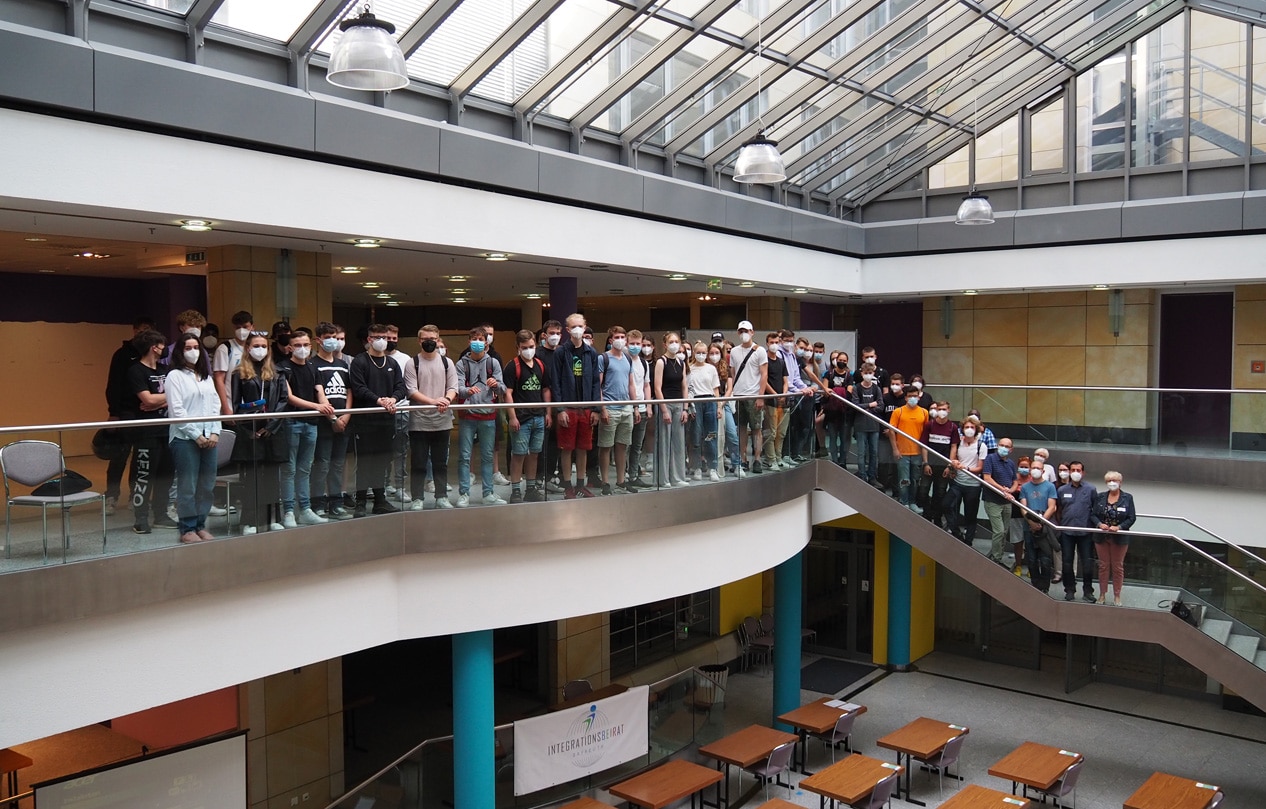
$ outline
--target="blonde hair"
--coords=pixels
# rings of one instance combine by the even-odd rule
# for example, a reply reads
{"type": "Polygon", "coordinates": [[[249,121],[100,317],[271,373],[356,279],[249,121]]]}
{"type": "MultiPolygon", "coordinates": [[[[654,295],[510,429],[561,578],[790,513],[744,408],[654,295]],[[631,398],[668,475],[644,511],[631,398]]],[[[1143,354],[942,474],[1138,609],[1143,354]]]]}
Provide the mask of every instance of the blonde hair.
{"type": "MultiPolygon", "coordinates": [[[[262,341],[264,346],[269,350],[260,366],[258,377],[261,381],[269,381],[276,377],[276,372],[272,359],[272,354],[268,336],[261,334],[252,334],[248,339],[244,351],[249,352],[252,345],[256,340],[262,341]]],[[[248,353],[239,364],[237,371],[241,380],[248,380],[256,378],[255,366],[248,353]]]]}
{"type": "Polygon", "coordinates": [[[1110,470],[1104,474],[1104,480],[1107,482],[1114,480],[1119,483],[1124,481],[1121,473],[1114,470],[1110,470]]]}
{"type": "MultiPolygon", "coordinates": [[[[696,341],[692,347],[692,354],[690,358],[691,364],[694,364],[695,360],[693,354],[698,352],[701,348],[703,352],[706,355],[708,350],[708,344],[702,341],[696,341]]],[[[706,357],[700,365],[708,365],[706,357]]]]}

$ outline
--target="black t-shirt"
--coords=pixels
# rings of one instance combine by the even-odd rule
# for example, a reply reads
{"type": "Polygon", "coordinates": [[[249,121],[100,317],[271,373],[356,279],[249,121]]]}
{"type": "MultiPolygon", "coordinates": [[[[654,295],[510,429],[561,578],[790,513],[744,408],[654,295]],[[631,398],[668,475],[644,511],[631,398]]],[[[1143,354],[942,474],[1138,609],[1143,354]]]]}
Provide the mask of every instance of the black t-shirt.
{"type": "MultiPolygon", "coordinates": [[[[317,402],[317,394],[318,378],[316,367],[310,359],[306,363],[298,364],[289,359],[279,366],[280,373],[287,379],[290,391],[293,395],[306,401],[317,402]]],[[[315,422],[318,417],[313,416],[299,419],[306,422],[315,422]]]]}
{"type": "Polygon", "coordinates": [[[522,404],[535,404],[544,402],[544,391],[549,388],[549,380],[543,362],[535,357],[530,364],[517,357],[503,367],[503,379],[506,389],[512,393],[514,399],[516,416],[520,421],[544,415],[544,408],[523,408],[516,406],[522,404]]]}
{"type": "Polygon", "coordinates": [[[121,414],[121,418],[132,419],[149,419],[165,418],[168,410],[165,406],[159,409],[142,411],[138,393],[143,392],[154,394],[165,394],[165,380],[168,369],[160,364],[155,370],[138,361],[129,368],[126,377],[129,396],[128,409],[121,414]]]}
{"type": "Polygon", "coordinates": [[[328,403],[336,409],[346,409],[348,399],[349,367],[345,359],[333,359],[329,361],[317,357],[309,360],[309,366],[315,365],[317,382],[323,389],[328,403]]]}
{"type": "Polygon", "coordinates": [[[784,389],[784,385],[787,375],[787,369],[785,361],[780,354],[768,360],[768,383],[775,392],[781,393],[784,389]]]}

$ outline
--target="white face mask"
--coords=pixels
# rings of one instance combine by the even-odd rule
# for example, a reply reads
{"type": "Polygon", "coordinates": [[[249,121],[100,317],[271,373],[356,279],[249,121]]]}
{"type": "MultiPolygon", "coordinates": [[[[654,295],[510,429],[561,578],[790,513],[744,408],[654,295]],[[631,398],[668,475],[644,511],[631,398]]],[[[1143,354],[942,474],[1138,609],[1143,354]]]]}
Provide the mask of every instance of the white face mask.
{"type": "Polygon", "coordinates": [[[311,349],[307,346],[300,346],[292,349],[291,353],[292,357],[301,361],[307,359],[310,355],[311,349]]]}
{"type": "Polygon", "coordinates": [[[920,381],[915,381],[911,383],[913,387],[918,390],[922,390],[924,384],[920,381]]]}
{"type": "Polygon", "coordinates": [[[187,349],[182,353],[187,362],[191,364],[196,364],[200,358],[200,353],[198,349],[187,349]]]}
{"type": "Polygon", "coordinates": [[[1120,483],[1116,481],[1107,481],[1107,488],[1111,491],[1116,491],[1120,489],[1120,483]]]}
{"type": "Polygon", "coordinates": [[[203,344],[209,351],[215,349],[218,343],[217,338],[211,335],[207,335],[201,339],[203,344]]]}
{"type": "Polygon", "coordinates": [[[695,352],[694,355],[695,360],[697,363],[701,363],[705,362],[706,358],[706,354],[702,352],[695,352]]]}
{"type": "Polygon", "coordinates": [[[612,341],[612,349],[622,350],[626,347],[626,340],[623,338],[614,338],[612,341]]]}
{"type": "Polygon", "coordinates": [[[520,356],[526,361],[530,362],[534,359],[535,355],[535,348],[525,348],[520,351],[520,356]]]}
{"type": "Polygon", "coordinates": [[[1033,467],[1031,471],[1031,476],[1033,480],[1038,481],[1042,480],[1044,476],[1044,469],[1037,467],[1033,467]]]}
{"type": "Polygon", "coordinates": [[[904,386],[898,383],[890,384],[890,389],[893,394],[899,394],[904,390],[904,386]]]}
{"type": "Polygon", "coordinates": [[[553,333],[547,335],[546,340],[547,345],[552,348],[556,347],[559,343],[561,338],[560,334],[553,333]]]}
{"type": "Polygon", "coordinates": [[[680,343],[676,342],[669,342],[666,347],[666,352],[670,357],[675,356],[678,352],[680,348],[680,343]]]}
{"type": "Polygon", "coordinates": [[[1070,477],[1070,472],[1067,470],[1059,470],[1058,475],[1061,480],[1068,480],[1070,477]]]}
{"type": "Polygon", "coordinates": [[[974,428],[967,427],[963,429],[963,435],[966,437],[971,438],[975,436],[976,432],[974,428]]]}
{"type": "Polygon", "coordinates": [[[877,360],[877,356],[873,356],[868,358],[863,358],[863,362],[868,362],[872,364],[877,368],[880,367],[877,360]]]}
{"type": "Polygon", "coordinates": [[[243,327],[236,329],[234,333],[238,342],[245,343],[250,334],[250,329],[243,327]]]}
{"type": "Polygon", "coordinates": [[[256,361],[263,361],[268,355],[269,349],[265,346],[256,346],[249,349],[248,353],[251,358],[256,361]]]}
{"type": "Polygon", "coordinates": [[[384,338],[377,338],[372,340],[370,345],[373,350],[379,352],[385,352],[387,347],[387,340],[384,338]]]}
{"type": "Polygon", "coordinates": [[[740,342],[744,344],[750,343],[752,339],[752,335],[748,332],[741,332],[739,336],[740,336],[740,342]]]}
{"type": "Polygon", "coordinates": [[[863,374],[863,380],[869,382],[873,382],[875,379],[875,375],[872,373],[863,374]]]}
{"type": "Polygon", "coordinates": [[[201,337],[201,329],[198,327],[191,327],[186,329],[186,333],[190,334],[196,337],[201,337]]]}
{"type": "Polygon", "coordinates": [[[584,326],[574,326],[569,331],[570,335],[575,339],[581,339],[584,335],[584,326]]]}
{"type": "Polygon", "coordinates": [[[719,354],[708,354],[708,360],[713,363],[719,363],[721,358],[719,354]]]}
{"type": "Polygon", "coordinates": [[[1071,472],[1070,477],[1073,482],[1080,482],[1083,477],[1083,472],[1071,472]]]}
{"type": "Polygon", "coordinates": [[[933,417],[939,419],[945,419],[948,415],[948,411],[939,409],[937,409],[932,411],[933,417]]]}
{"type": "Polygon", "coordinates": [[[437,349],[439,354],[442,356],[446,356],[447,351],[446,350],[446,346],[440,345],[437,349]]]}

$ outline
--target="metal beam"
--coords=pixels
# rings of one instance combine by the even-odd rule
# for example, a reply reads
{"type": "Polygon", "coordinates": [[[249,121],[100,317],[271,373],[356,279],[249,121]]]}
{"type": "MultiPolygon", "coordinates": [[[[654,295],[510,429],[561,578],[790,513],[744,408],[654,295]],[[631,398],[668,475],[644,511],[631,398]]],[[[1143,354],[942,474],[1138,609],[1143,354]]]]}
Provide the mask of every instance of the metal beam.
{"type": "Polygon", "coordinates": [[[406,59],[427,39],[440,27],[460,4],[461,0],[437,0],[428,7],[418,19],[399,39],[400,46],[406,59]]]}
{"type": "Polygon", "coordinates": [[[680,29],[674,31],[651,48],[646,54],[582,108],[571,118],[571,124],[582,129],[588,126],[605,111],[678,53],[706,28],[737,4],[740,0],[712,0],[692,20],[692,30],[680,29]]]}
{"type": "MultiPolygon", "coordinates": [[[[851,6],[801,42],[787,53],[787,63],[771,69],[767,75],[762,74],[761,81],[766,88],[791,72],[828,43],[882,4],[884,0],[866,0],[851,6]]],[[[680,151],[707,133],[725,119],[750,101],[756,95],[757,79],[754,75],[736,91],[707,113],[669,141],[665,148],[671,151],[680,151]]],[[[782,116],[777,110],[786,107],[786,103],[780,103],[766,112],[774,118],[782,116]]],[[[754,131],[750,125],[742,131],[742,140],[746,140],[754,131]]],[[[826,87],[826,82],[821,82],[813,89],[817,91],[826,87]]]]}
{"type": "Polygon", "coordinates": [[[333,24],[343,16],[347,9],[355,4],[357,0],[321,0],[299,27],[287,44],[292,51],[302,57],[310,53],[319,43],[323,35],[333,24]]]}
{"type": "Polygon", "coordinates": [[[186,61],[192,64],[202,64],[203,33],[208,23],[223,4],[224,0],[196,0],[185,16],[186,32],[186,61]]]}
{"type": "Polygon", "coordinates": [[[459,98],[463,97],[504,59],[559,7],[566,0],[537,0],[534,4],[515,20],[508,28],[456,77],[450,86],[450,91],[459,98]]]}
{"type": "MultiPolygon", "coordinates": [[[[709,83],[717,79],[739,61],[757,44],[751,37],[758,30],[754,27],[743,36],[741,47],[731,47],[720,56],[702,67],[685,81],[670,91],[624,129],[623,136],[631,142],[639,141],[649,132],[655,130],[660,122],[687,107],[695,94],[709,83]]],[[[775,39],[781,29],[810,7],[822,0],[789,0],[760,22],[761,34],[775,39]]]]}

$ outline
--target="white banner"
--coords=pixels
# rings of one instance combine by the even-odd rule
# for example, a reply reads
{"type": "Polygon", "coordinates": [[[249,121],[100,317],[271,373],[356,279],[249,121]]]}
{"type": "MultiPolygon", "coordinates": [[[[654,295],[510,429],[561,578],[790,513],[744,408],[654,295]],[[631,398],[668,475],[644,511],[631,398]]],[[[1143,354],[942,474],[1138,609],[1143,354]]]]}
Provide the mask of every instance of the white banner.
{"type": "Polygon", "coordinates": [[[648,750],[648,686],[636,686],[621,694],[541,716],[514,722],[514,792],[517,797],[599,772],[647,754],[648,750]]]}

